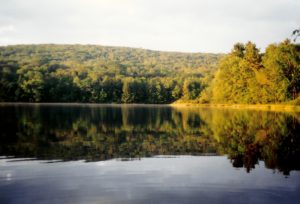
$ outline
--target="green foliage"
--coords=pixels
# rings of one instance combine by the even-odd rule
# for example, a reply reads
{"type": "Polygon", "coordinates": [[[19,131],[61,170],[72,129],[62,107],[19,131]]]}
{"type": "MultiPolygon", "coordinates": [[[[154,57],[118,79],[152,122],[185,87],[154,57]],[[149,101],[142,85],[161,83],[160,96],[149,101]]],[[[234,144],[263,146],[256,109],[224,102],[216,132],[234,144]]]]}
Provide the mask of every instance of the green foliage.
{"type": "MultiPolygon", "coordinates": [[[[17,45],[15,46],[6,46],[0,47],[0,101],[50,102],[82,102],[105,103],[170,103],[180,99],[183,95],[183,81],[187,78],[197,78],[199,79],[212,75],[216,67],[218,60],[221,55],[214,54],[164,52],[152,51],[148,50],[118,47],[110,47],[87,45],[17,45]]],[[[192,84],[189,90],[190,98],[196,98],[199,94],[199,88],[197,84],[192,84]]]]}
{"type": "Polygon", "coordinates": [[[6,101],[4,100],[10,101],[14,101],[15,97],[15,92],[17,92],[18,86],[17,82],[18,78],[18,76],[16,72],[18,67],[18,64],[14,61],[5,61],[0,59],[0,68],[1,66],[0,73],[0,101],[6,101]]]}
{"type": "Polygon", "coordinates": [[[133,103],[135,100],[136,94],[135,96],[134,90],[135,92],[136,83],[131,79],[132,80],[128,79],[123,82],[122,95],[122,102],[125,103],[133,103]]]}
{"type": "Polygon", "coordinates": [[[299,96],[300,88],[300,52],[299,45],[294,45],[287,40],[277,45],[269,45],[264,55],[260,54],[259,51],[254,44],[250,42],[245,45],[239,43],[235,45],[231,53],[223,58],[220,62],[218,70],[212,83],[212,101],[215,103],[242,103],[249,104],[278,103],[293,99],[299,96]]]}
{"type": "Polygon", "coordinates": [[[235,44],[231,52],[227,55],[192,53],[162,52],[140,49],[86,45],[21,45],[0,47],[0,101],[51,102],[81,102],[104,103],[171,103],[177,101],[208,103],[251,104],[280,103],[294,100],[300,95],[300,46],[287,40],[281,43],[268,45],[265,53],[260,53],[255,44],[251,42],[245,44],[239,43],[235,44]]]}
{"type": "Polygon", "coordinates": [[[193,100],[197,98],[202,90],[201,83],[200,84],[199,80],[193,79],[187,79],[184,81],[183,88],[183,95],[186,100],[193,100]]]}

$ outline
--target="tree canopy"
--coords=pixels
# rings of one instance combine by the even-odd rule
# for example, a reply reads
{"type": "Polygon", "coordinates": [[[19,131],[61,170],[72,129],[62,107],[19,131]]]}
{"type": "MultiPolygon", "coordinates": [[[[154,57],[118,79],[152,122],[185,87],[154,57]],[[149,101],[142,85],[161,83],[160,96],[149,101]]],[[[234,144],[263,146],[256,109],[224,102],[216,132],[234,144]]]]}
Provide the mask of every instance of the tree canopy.
{"type": "Polygon", "coordinates": [[[208,81],[202,83],[212,75],[217,66],[218,61],[222,55],[218,54],[163,52],[139,49],[120,47],[110,47],[90,45],[48,45],[26,45],[4,46],[0,47],[0,101],[48,102],[81,102],[104,103],[170,103],[179,99],[184,96],[188,99],[194,99],[198,97],[200,93],[200,85],[207,85],[208,81]],[[188,90],[184,90],[184,86],[188,86],[188,90]]]}
{"type": "Polygon", "coordinates": [[[293,44],[288,40],[278,44],[272,44],[267,47],[265,53],[260,53],[255,44],[249,41],[246,45],[240,43],[236,44],[230,54],[226,55],[220,62],[218,69],[212,82],[210,89],[212,93],[211,102],[218,103],[234,103],[255,104],[278,103],[296,99],[299,95],[300,91],[300,46],[293,44]]]}
{"type": "Polygon", "coordinates": [[[286,40],[278,44],[272,44],[267,47],[265,53],[261,53],[254,43],[236,43],[229,54],[187,53],[154,51],[134,48],[98,46],[94,45],[24,45],[4,46],[0,47],[0,101],[49,102],[78,102],[101,103],[171,103],[177,101],[203,103],[256,104],[279,103],[290,101],[300,102],[300,45],[286,40]]]}

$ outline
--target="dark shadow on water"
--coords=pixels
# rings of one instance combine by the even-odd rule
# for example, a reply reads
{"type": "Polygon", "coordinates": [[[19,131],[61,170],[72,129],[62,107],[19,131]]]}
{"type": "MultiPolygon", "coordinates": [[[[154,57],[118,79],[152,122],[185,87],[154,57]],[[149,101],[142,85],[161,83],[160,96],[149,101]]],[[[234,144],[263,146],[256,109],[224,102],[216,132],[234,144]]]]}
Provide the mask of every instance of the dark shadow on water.
{"type": "Polygon", "coordinates": [[[83,160],[90,162],[120,158],[126,161],[143,157],[152,157],[158,155],[227,155],[233,167],[244,168],[248,172],[255,168],[259,161],[264,161],[266,168],[276,169],[288,176],[292,170],[300,170],[300,115],[296,113],[292,114],[283,113],[237,110],[222,110],[199,108],[174,108],[163,106],[82,105],[24,105],[1,105],[0,110],[1,121],[0,126],[0,155],[4,156],[9,155],[18,158],[32,158],[42,160],[54,160],[52,162],[83,160]]]}

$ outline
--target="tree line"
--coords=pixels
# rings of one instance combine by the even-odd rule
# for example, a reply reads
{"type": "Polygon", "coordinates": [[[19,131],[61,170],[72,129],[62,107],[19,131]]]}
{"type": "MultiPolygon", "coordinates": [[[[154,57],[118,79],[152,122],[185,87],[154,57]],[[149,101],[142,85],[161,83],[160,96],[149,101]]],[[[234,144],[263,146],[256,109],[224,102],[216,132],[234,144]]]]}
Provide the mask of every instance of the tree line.
{"type": "Polygon", "coordinates": [[[250,42],[245,44],[239,43],[235,44],[231,52],[227,55],[219,54],[164,52],[133,48],[97,46],[93,45],[26,45],[4,46],[0,47],[0,101],[49,102],[79,102],[102,103],[155,103],[159,104],[170,103],[177,101],[199,103],[226,103],[259,104],[292,102],[296,104],[300,104],[299,94],[300,90],[300,45],[291,43],[288,39],[278,44],[272,44],[267,47],[265,53],[261,53],[254,43],[250,42]]]}
{"type": "Polygon", "coordinates": [[[197,98],[204,87],[208,85],[208,82],[217,66],[218,61],[222,55],[216,54],[163,52],[140,49],[117,47],[109,47],[90,45],[17,45],[13,46],[6,46],[0,47],[0,101],[48,102],[80,102],[103,103],[170,103],[182,98],[188,100],[192,100],[197,98]]]}

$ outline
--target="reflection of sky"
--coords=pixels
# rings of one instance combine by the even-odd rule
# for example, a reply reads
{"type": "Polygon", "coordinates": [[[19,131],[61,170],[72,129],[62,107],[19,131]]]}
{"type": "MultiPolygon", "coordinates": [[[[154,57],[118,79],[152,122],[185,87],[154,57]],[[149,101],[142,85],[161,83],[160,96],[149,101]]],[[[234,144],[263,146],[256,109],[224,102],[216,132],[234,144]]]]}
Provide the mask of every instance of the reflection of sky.
{"type": "Polygon", "coordinates": [[[293,171],[287,179],[281,174],[265,168],[263,163],[258,164],[255,169],[248,173],[243,169],[233,168],[229,161],[224,157],[199,157],[185,156],[172,158],[145,158],[138,160],[122,162],[118,160],[114,160],[86,163],[80,161],[74,162],[44,163],[40,161],[24,161],[8,162],[4,159],[0,160],[0,203],[34,203],[119,203],[242,203],[295,203],[300,197],[300,173],[293,171]]]}

